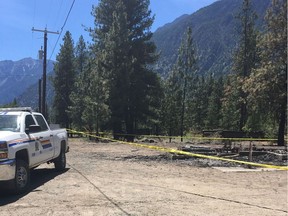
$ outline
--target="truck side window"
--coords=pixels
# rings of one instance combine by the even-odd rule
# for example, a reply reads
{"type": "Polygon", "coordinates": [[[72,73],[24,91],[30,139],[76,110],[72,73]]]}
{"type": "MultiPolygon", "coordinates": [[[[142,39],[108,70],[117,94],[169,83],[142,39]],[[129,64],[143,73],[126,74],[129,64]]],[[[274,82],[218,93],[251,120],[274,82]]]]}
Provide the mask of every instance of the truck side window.
{"type": "Polygon", "coordinates": [[[31,125],[36,125],[36,124],[32,116],[33,115],[27,115],[25,118],[25,128],[27,128],[31,125]]]}
{"type": "Polygon", "coordinates": [[[48,127],[44,119],[41,115],[35,115],[33,116],[37,119],[36,120],[41,128],[42,131],[44,131],[48,130],[48,127]]]}

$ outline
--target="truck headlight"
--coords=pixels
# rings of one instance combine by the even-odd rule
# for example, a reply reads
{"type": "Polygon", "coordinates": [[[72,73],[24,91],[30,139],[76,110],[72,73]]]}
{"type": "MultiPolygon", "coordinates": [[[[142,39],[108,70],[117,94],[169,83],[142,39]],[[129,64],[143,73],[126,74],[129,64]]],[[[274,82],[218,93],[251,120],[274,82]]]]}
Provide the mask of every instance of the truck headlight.
{"type": "Polygon", "coordinates": [[[7,159],[8,157],[8,153],[6,152],[0,152],[0,159],[7,159]]]}
{"type": "Polygon", "coordinates": [[[0,159],[7,159],[8,157],[8,149],[7,142],[5,141],[0,141],[0,159]]]}
{"type": "Polygon", "coordinates": [[[7,142],[5,141],[0,141],[0,151],[8,151],[8,149],[7,142]]]}

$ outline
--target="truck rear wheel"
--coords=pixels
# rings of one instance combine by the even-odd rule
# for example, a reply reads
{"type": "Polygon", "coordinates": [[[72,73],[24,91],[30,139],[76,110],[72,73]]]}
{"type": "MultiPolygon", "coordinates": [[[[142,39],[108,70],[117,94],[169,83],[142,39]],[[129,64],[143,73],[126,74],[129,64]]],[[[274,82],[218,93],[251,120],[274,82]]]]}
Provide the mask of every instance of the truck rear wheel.
{"type": "Polygon", "coordinates": [[[64,171],[66,167],[66,157],[65,150],[66,149],[62,148],[61,149],[60,155],[54,160],[54,165],[56,170],[59,171],[64,171]]]}
{"type": "Polygon", "coordinates": [[[27,162],[23,160],[19,159],[17,159],[16,162],[16,168],[15,177],[10,183],[11,189],[13,194],[19,194],[23,193],[27,191],[30,185],[30,171],[27,162]]]}

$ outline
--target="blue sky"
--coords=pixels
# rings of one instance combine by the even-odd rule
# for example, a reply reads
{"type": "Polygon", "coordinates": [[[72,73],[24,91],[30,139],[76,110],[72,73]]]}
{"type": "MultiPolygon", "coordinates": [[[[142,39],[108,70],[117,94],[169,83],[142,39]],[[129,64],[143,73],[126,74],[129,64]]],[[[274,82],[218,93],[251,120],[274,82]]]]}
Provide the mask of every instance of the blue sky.
{"type": "MultiPolygon", "coordinates": [[[[15,61],[28,57],[37,58],[38,51],[43,45],[43,33],[37,32],[32,32],[32,26],[36,29],[46,29],[50,31],[60,32],[73,1],[74,0],[0,0],[0,26],[1,30],[0,37],[0,61],[5,60],[11,60],[15,61]]],[[[69,30],[73,37],[75,44],[82,34],[87,42],[90,40],[89,34],[85,31],[83,26],[93,27],[93,18],[91,14],[92,9],[92,5],[97,5],[98,0],[76,0],[58,43],[56,43],[59,35],[53,34],[48,34],[47,55],[48,59],[54,60],[59,50],[65,32],[69,30]],[[52,54],[52,52],[55,46],[55,50],[52,54]]],[[[171,22],[183,14],[191,14],[201,8],[211,4],[217,0],[150,0],[150,8],[155,16],[155,20],[151,30],[154,32],[157,28],[171,22]]]]}

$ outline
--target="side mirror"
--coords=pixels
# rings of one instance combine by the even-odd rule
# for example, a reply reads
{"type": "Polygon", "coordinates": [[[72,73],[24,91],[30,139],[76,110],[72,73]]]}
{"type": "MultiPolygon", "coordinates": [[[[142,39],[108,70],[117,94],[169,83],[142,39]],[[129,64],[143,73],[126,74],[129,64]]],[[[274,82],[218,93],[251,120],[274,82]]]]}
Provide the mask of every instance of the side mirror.
{"type": "Polygon", "coordinates": [[[38,125],[31,125],[27,128],[26,128],[25,132],[28,134],[32,133],[36,133],[41,131],[41,127],[38,125]]]}

